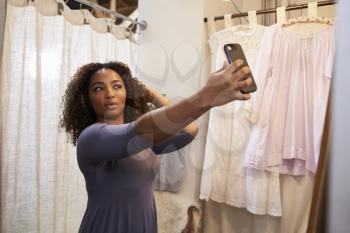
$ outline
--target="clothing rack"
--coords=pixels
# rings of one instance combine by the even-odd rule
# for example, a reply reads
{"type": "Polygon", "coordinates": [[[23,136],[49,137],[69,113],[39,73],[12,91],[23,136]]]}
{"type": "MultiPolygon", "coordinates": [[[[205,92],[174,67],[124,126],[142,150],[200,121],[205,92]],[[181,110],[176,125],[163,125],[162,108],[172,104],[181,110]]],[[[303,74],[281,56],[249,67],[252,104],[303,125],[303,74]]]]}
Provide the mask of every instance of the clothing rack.
{"type": "Polygon", "coordinates": [[[92,8],[100,11],[111,15],[117,18],[120,18],[124,20],[131,21],[133,25],[134,24],[140,25],[139,26],[141,30],[145,30],[147,27],[147,22],[144,20],[143,20],[139,22],[136,20],[134,20],[129,17],[123,15],[114,11],[103,7],[99,5],[93,3],[86,0],[73,0],[75,1],[85,5],[88,6],[92,7],[92,8]]]}
{"type": "MultiPolygon", "coordinates": [[[[285,11],[290,11],[295,10],[304,9],[308,8],[308,4],[302,4],[298,5],[287,6],[285,11]]],[[[276,13],[277,9],[278,8],[272,8],[274,9],[269,9],[256,11],[256,14],[259,15],[274,13],[276,13]]],[[[331,0],[327,1],[319,1],[318,3],[318,7],[323,6],[333,5],[337,3],[335,0],[331,0]]],[[[244,17],[248,16],[248,12],[242,12],[244,13],[233,14],[232,13],[231,18],[237,18],[244,17]]],[[[224,18],[224,16],[216,16],[218,17],[214,17],[214,21],[219,20],[223,20],[224,18]]],[[[204,18],[204,22],[206,22],[209,20],[206,18],[204,18]]]]}

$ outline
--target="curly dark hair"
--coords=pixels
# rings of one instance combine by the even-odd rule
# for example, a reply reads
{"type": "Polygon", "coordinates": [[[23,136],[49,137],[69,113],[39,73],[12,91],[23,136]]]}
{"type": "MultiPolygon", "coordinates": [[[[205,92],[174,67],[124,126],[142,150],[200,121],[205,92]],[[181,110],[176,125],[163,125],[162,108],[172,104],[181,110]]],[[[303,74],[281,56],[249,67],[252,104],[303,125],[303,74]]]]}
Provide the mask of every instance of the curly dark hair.
{"type": "Polygon", "coordinates": [[[126,99],[124,111],[124,123],[132,122],[150,110],[151,95],[150,94],[142,83],[132,76],[130,70],[126,64],[119,62],[109,62],[107,63],[93,63],[87,64],[79,68],[70,81],[63,97],[62,98],[62,103],[63,109],[60,118],[59,126],[65,130],[69,137],[68,138],[73,145],[75,145],[80,134],[85,128],[92,124],[96,123],[96,116],[88,97],[88,92],[89,82],[92,76],[98,71],[104,68],[113,70],[120,75],[124,83],[126,90],[126,99]]]}

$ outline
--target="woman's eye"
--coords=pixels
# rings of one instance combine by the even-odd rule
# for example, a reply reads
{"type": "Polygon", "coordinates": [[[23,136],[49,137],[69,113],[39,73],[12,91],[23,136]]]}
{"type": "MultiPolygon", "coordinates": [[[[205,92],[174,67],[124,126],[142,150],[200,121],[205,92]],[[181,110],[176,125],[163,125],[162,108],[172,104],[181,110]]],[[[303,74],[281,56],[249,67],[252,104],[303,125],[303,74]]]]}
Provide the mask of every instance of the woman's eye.
{"type": "Polygon", "coordinates": [[[94,92],[102,90],[102,88],[100,87],[95,87],[93,90],[94,92]]]}
{"type": "Polygon", "coordinates": [[[118,89],[122,87],[120,84],[117,84],[113,86],[114,89],[118,89]]]}

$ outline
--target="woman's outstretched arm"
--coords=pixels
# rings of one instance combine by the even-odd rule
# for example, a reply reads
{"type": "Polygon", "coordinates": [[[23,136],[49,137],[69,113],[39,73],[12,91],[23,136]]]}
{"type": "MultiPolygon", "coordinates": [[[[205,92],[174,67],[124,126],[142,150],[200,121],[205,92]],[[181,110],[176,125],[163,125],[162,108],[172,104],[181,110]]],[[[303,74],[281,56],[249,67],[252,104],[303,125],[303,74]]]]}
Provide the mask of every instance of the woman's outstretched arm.
{"type": "Polygon", "coordinates": [[[195,94],[177,103],[157,109],[145,114],[134,122],[135,130],[138,135],[142,136],[154,145],[169,138],[173,135],[180,131],[211,108],[217,106],[223,105],[234,100],[246,100],[250,98],[250,94],[243,94],[240,90],[250,85],[252,81],[251,78],[245,78],[250,75],[250,71],[248,67],[241,67],[243,63],[240,59],[230,65],[226,65],[220,70],[212,74],[205,86],[195,94]]]}

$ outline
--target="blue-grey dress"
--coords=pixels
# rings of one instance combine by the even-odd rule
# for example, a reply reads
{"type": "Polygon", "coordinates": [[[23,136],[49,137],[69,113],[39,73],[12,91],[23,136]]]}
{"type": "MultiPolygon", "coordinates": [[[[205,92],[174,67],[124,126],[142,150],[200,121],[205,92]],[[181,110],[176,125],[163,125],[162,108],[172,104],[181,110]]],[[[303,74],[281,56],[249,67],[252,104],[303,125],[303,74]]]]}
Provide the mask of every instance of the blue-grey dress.
{"type": "Polygon", "coordinates": [[[146,141],[135,133],[134,127],[134,123],[130,123],[119,125],[109,125],[100,123],[96,123],[83,130],[77,141],[77,156],[79,168],[83,174],[85,179],[88,198],[87,208],[79,229],[79,233],[157,233],[157,218],[152,186],[159,164],[156,154],[168,153],[185,146],[193,140],[193,136],[184,132],[180,132],[173,137],[150,148],[151,143],[146,141]]]}

